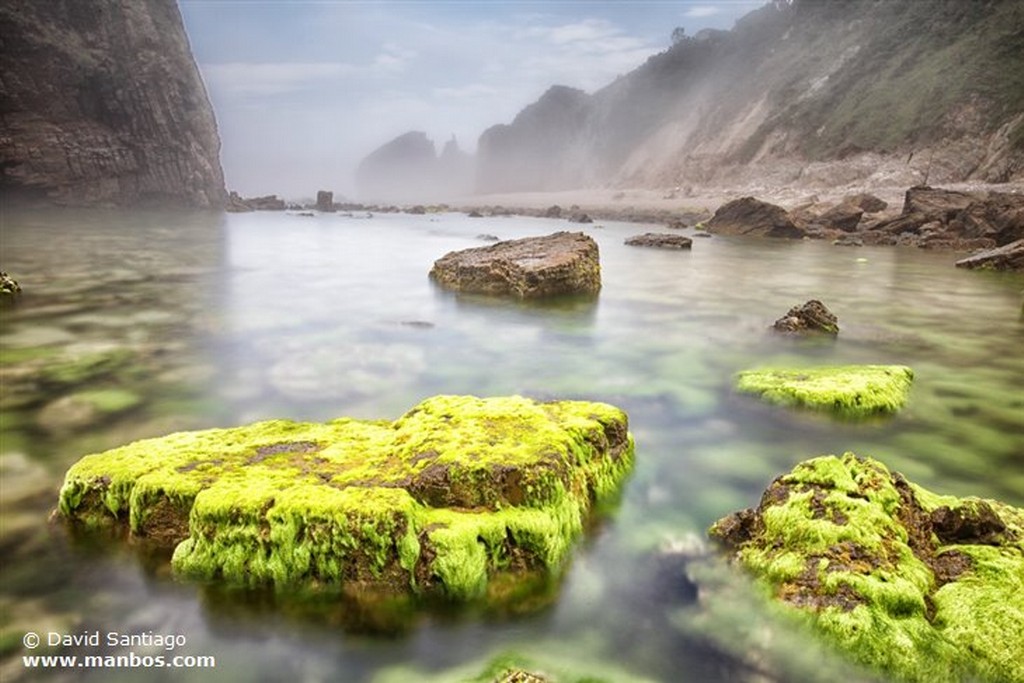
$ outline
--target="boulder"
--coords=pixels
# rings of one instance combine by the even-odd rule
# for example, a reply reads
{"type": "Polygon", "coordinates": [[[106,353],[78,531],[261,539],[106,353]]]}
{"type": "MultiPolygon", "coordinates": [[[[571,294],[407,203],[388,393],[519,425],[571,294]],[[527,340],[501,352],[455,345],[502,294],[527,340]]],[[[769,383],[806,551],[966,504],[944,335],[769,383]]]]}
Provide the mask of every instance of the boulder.
{"type": "Polygon", "coordinates": [[[492,245],[451,252],[435,262],[429,276],[441,286],[460,292],[512,296],[522,299],[531,299],[570,294],[596,295],[601,287],[598,245],[593,239],[581,233],[558,232],[551,235],[499,242],[492,245]]]}
{"type": "Polygon", "coordinates": [[[704,224],[709,233],[719,234],[746,235],[772,237],[803,238],[805,231],[797,226],[783,208],[751,197],[744,197],[725,204],[716,211],[713,217],[704,224]]]}
{"type": "Polygon", "coordinates": [[[938,495],[910,482],[878,461],[846,453],[842,457],[824,456],[805,461],[770,484],[757,507],[734,513],[716,522],[708,533],[727,548],[732,559],[750,572],[784,605],[811,615],[812,621],[828,640],[887,679],[915,681],[1024,680],[1024,603],[1024,510],[989,500],[938,495]]]}
{"type": "Polygon", "coordinates": [[[800,333],[819,332],[833,335],[837,335],[839,331],[837,317],[821,302],[817,300],[809,300],[805,304],[791,308],[783,317],[775,321],[773,329],[783,332],[800,333]]]}
{"type": "Polygon", "coordinates": [[[1003,246],[982,252],[960,260],[955,263],[957,267],[974,269],[1007,270],[1020,271],[1024,270],[1024,238],[1003,246]]]}
{"type": "Polygon", "coordinates": [[[937,219],[947,220],[976,201],[986,198],[984,193],[973,193],[947,190],[923,185],[909,188],[906,192],[902,211],[903,215],[918,213],[937,219]]]}
{"type": "Polygon", "coordinates": [[[680,250],[692,248],[692,240],[687,237],[679,235],[652,233],[645,233],[645,234],[633,236],[625,240],[624,244],[630,246],[638,246],[680,250]]]}
{"type": "Polygon", "coordinates": [[[857,418],[880,414],[897,412],[906,403],[913,377],[913,371],[905,366],[858,365],[809,368],[768,368],[739,372],[736,385],[738,392],[754,394],[771,404],[829,412],[842,417],[857,418]]]}
{"type": "Polygon", "coordinates": [[[136,541],[174,549],[171,566],[182,575],[234,584],[372,589],[399,595],[440,595],[457,601],[499,596],[517,581],[557,576],[592,513],[615,499],[633,464],[633,443],[624,413],[611,405],[578,401],[540,403],[520,397],[438,396],[425,400],[394,422],[340,418],[322,424],[272,420],[240,427],[176,433],[84,457],[68,470],[60,493],[59,513],[74,528],[124,528],[136,541]]]}
{"type": "Polygon", "coordinates": [[[593,223],[593,219],[586,213],[582,212],[575,212],[569,216],[567,220],[573,223],[588,224],[593,223]]]}
{"type": "Polygon", "coordinates": [[[321,212],[334,212],[333,192],[321,190],[317,192],[316,203],[316,209],[321,212]]]}
{"type": "Polygon", "coordinates": [[[558,205],[552,205],[543,212],[542,217],[549,218],[561,218],[563,214],[562,208],[558,205]]]}
{"type": "Polygon", "coordinates": [[[1001,246],[1024,238],[1024,195],[1010,193],[960,192],[922,186],[908,189],[902,215],[870,225],[870,230],[884,232],[911,244],[930,242],[929,246],[965,250],[988,239],[990,245],[1001,246]]]}
{"type": "Polygon", "coordinates": [[[13,298],[20,294],[22,290],[17,281],[5,272],[0,272],[0,298],[4,299],[13,298]]]}
{"type": "Polygon", "coordinates": [[[865,211],[854,204],[843,202],[825,212],[818,217],[817,222],[825,228],[847,232],[852,232],[856,231],[859,223],[865,211]]]}
{"type": "Polygon", "coordinates": [[[888,203],[874,195],[867,193],[857,193],[859,194],[849,195],[843,198],[843,203],[858,207],[865,213],[877,213],[883,211],[888,207],[888,203]]]}

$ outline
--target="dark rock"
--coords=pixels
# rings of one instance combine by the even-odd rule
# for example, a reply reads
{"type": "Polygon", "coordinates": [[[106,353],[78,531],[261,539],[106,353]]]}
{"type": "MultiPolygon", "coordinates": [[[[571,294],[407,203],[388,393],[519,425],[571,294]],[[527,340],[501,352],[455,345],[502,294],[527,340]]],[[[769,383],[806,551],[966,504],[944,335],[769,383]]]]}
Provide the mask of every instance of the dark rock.
{"type": "Polygon", "coordinates": [[[910,188],[906,190],[902,215],[918,213],[928,216],[933,219],[948,220],[961,211],[976,201],[985,197],[983,193],[971,193],[947,190],[924,185],[910,188]]]}
{"type": "Polygon", "coordinates": [[[480,212],[476,210],[471,210],[467,215],[468,217],[473,218],[482,218],[483,216],[480,212]]]}
{"type": "Polygon", "coordinates": [[[679,219],[673,219],[665,226],[670,229],[677,230],[686,229],[688,226],[683,220],[679,219]]]}
{"type": "Polygon", "coordinates": [[[799,333],[812,332],[821,332],[837,336],[839,330],[836,316],[830,312],[824,304],[817,300],[811,300],[802,305],[791,308],[786,315],[776,321],[772,328],[778,331],[799,333]]]}
{"type": "Polygon", "coordinates": [[[0,4],[0,34],[4,39],[0,55],[0,97],[3,113],[0,117],[0,155],[3,159],[0,183],[7,199],[22,195],[64,205],[172,206],[222,208],[226,198],[215,119],[175,1],[92,0],[86,3],[38,2],[34,0],[10,0],[0,4]]]}
{"type": "Polygon", "coordinates": [[[867,193],[858,193],[860,194],[849,195],[843,198],[843,203],[852,205],[858,207],[865,213],[877,213],[883,211],[888,207],[888,203],[874,195],[867,193]]]}
{"type": "Polygon", "coordinates": [[[568,221],[574,223],[586,224],[593,223],[593,219],[586,213],[582,212],[576,212],[569,216],[568,221]]]}
{"type": "Polygon", "coordinates": [[[491,234],[482,233],[477,235],[476,239],[489,242],[499,242],[499,237],[495,235],[491,234]]]}
{"type": "Polygon", "coordinates": [[[828,229],[840,230],[846,232],[852,232],[856,231],[864,211],[856,205],[844,202],[830,209],[818,217],[818,223],[828,229]]]}
{"type": "Polygon", "coordinates": [[[629,246],[638,246],[680,250],[685,249],[690,249],[692,245],[692,240],[686,236],[654,233],[647,233],[627,238],[624,243],[629,246]]]}
{"type": "Polygon", "coordinates": [[[563,211],[560,206],[556,205],[552,205],[546,209],[542,215],[542,217],[549,218],[562,218],[563,211]]]}
{"type": "Polygon", "coordinates": [[[474,248],[450,253],[435,262],[429,276],[442,286],[460,292],[513,296],[523,300],[569,294],[597,294],[601,287],[598,245],[593,239],[581,233],[560,232],[551,235],[501,242],[490,246],[474,248]]]}
{"type": "Polygon", "coordinates": [[[971,256],[956,262],[957,267],[976,269],[1007,270],[1019,271],[1024,270],[1024,238],[1009,244],[971,256]]]}
{"type": "Polygon", "coordinates": [[[426,212],[426,208],[422,205],[417,205],[408,209],[407,213],[415,215],[424,215],[426,212]]]}
{"type": "Polygon", "coordinates": [[[711,219],[705,223],[705,228],[710,232],[716,234],[746,235],[772,237],[801,238],[805,235],[805,231],[797,226],[783,208],[751,197],[745,197],[728,203],[719,208],[711,219]]]}
{"type": "Polygon", "coordinates": [[[849,235],[845,235],[831,242],[833,245],[840,246],[861,247],[864,243],[860,237],[849,235]]]}
{"type": "Polygon", "coordinates": [[[21,287],[16,281],[5,272],[0,272],[0,297],[5,299],[14,297],[21,293],[21,287]]]}
{"type": "Polygon", "coordinates": [[[332,212],[335,210],[333,200],[333,192],[321,190],[317,192],[316,205],[316,209],[321,212],[332,212]]]}

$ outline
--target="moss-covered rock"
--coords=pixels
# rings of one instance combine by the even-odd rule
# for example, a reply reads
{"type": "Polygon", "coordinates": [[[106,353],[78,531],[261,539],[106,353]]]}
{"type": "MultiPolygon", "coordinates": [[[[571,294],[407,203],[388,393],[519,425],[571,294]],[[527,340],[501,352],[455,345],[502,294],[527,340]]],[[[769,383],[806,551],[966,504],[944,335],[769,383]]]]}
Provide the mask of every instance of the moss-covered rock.
{"type": "Polygon", "coordinates": [[[780,601],[814,614],[819,630],[858,661],[903,680],[936,681],[959,680],[975,676],[988,680],[1024,681],[1024,515],[1024,511],[990,500],[935,495],[873,460],[848,453],[841,457],[825,456],[803,462],[768,486],[758,507],[729,515],[714,524],[709,533],[735,550],[735,559],[766,583],[780,601]]]}
{"type": "Polygon", "coordinates": [[[856,418],[881,413],[895,413],[905,404],[913,378],[913,371],[905,366],[862,365],[809,368],[800,369],[774,368],[744,371],[738,374],[736,386],[738,391],[757,395],[771,403],[832,412],[839,415],[856,418]]]}
{"type": "Polygon", "coordinates": [[[534,578],[557,573],[594,508],[614,499],[633,464],[633,446],[624,412],[605,404],[575,401],[540,403],[520,397],[488,398],[441,396],[426,400],[394,422],[338,419],[323,424],[273,420],[235,428],[176,433],[84,457],[67,472],[58,507],[66,518],[86,527],[127,526],[132,536],[174,548],[172,565],[183,574],[247,585],[358,585],[468,600],[508,590],[508,576],[534,578]]]}

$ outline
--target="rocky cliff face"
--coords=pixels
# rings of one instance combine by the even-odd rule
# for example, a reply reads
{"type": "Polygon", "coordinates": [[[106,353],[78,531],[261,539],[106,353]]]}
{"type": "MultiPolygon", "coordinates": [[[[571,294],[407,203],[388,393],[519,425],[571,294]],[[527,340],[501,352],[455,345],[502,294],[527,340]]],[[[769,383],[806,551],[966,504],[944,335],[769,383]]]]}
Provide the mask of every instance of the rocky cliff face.
{"type": "Polygon", "coordinates": [[[454,138],[446,143],[440,156],[436,152],[434,142],[422,131],[410,131],[381,146],[361,161],[356,171],[356,182],[360,198],[365,201],[409,202],[420,201],[436,201],[441,197],[462,195],[471,189],[472,167],[472,158],[460,150],[454,138]]]}
{"type": "Polygon", "coordinates": [[[545,190],[601,184],[647,186],[751,182],[832,186],[849,183],[908,184],[977,180],[1000,182],[1024,179],[1024,2],[929,0],[908,3],[896,0],[778,0],[742,18],[732,31],[705,31],[683,40],[591,96],[578,92],[572,97],[545,97],[522,112],[511,125],[493,127],[481,135],[478,188],[484,191],[545,190]],[[526,157],[522,150],[547,149],[547,154],[526,157]]]}
{"type": "Polygon", "coordinates": [[[219,158],[219,143],[214,116],[187,40],[179,10],[174,0],[46,0],[6,0],[0,7],[0,145],[2,168],[0,187],[5,198],[29,197],[66,205],[142,205],[219,207],[227,198],[219,158]]]}

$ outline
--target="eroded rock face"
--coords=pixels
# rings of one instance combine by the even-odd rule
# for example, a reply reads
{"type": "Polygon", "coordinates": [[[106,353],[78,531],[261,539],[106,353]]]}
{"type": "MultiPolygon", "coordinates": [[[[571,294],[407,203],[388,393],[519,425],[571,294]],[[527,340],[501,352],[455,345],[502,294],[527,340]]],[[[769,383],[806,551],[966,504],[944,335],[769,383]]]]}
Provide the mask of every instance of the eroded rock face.
{"type": "Polygon", "coordinates": [[[692,248],[692,240],[687,237],[679,235],[652,233],[645,233],[645,234],[634,236],[626,239],[624,243],[629,246],[653,247],[655,248],[681,250],[692,248]]]}
{"type": "Polygon", "coordinates": [[[0,149],[3,157],[2,188],[6,195],[71,205],[143,205],[221,207],[226,197],[219,157],[220,144],[212,109],[191,52],[175,0],[157,0],[141,3],[124,0],[96,0],[85,3],[12,0],[0,6],[0,32],[3,36],[0,87],[2,106],[0,149]]]}
{"type": "Polygon", "coordinates": [[[821,333],[833,335],[837,335],[839,331],[837,317],[821,302],[817,300],[810,300],[802,305],[791,308],[786,315],[775,321],[772,328],[777,331],[791,333],[821,333]]]}
{"type": "Polygon", "coordinates": [[[1024,601],[1024,511],[995,501],[938,495],[912,483],[875,460],[848,453],[841,457],[825,456],[803,462],[770,484],[757,508],[734,513],[714,523],[709,534],[730,549],[735,560],[769,586],[778,600],[814,615],[814,621],[823,634],[859,661],[897,679],[926,681],[985,680],[1024,681],[1024,601]]]}
{"type": "Polygon", "coordinates": [[[337,419],[323,424],[273,420],[236,428],[177,433],[84,457],[68,471],[60,495],[59,512],[73,524],[89,527],[127,526],[133,538],[174,548],[173,567],[182,574],[237,584],[360,586],[401,594],[440,594],[454,599],[499,598],[518,577],[556,576],[594,508],[614,499],[633,464],[633,444],[624,412],[606,404],[572,401],[541,403],[518,397],[484,399],[465,396],[439,396],[422,402],[395,422],[337,419]]]}
{"type": "Polygon", "coordinates": [[[711,219],[704,224],[707,231],[714,234],[740,235],[773,237],[802,238],[806,233],[794,223],[786,211],[782,207],[758,200],[753,197],[745,197],[728,203],[719,208],[711,219]]]}
{"type": "Polygon", "coordinates": [[[436,261],[429,276],[443,287],[460,292],[508,296],[524,299],[532,299],[571,294],[597,295],[601,286],[598,246],[593,239],[582,233],[557,232],[551,235],[499,242],[493,245],[452,252],[436,261]]]}
{"type": "Polygon", "coordinates": [[[956,262],[957,267],[976,269],[1007,270],[1024,271],[1024,238],[1003,246],[982,252],[956,262]]]}

